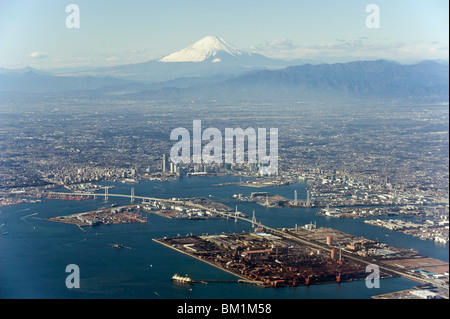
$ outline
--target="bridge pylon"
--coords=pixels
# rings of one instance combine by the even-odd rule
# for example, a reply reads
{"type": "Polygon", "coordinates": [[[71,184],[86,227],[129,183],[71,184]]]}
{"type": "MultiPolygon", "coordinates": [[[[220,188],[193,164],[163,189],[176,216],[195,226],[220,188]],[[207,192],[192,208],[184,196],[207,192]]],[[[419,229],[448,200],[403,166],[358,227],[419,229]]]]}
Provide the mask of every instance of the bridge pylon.
{"type": "Polygon", "coordinates": [[[251,222],[252,224],[252,228],[255,228],[257,224],[256,218],[255,216],[255,212],[253,209],[253,214],[251,222]]]}
{"type": "Polygon", "coordinates": [[[109,186],[105,186],[104,189],[105,187],[105,193],[104,197],[105,203],[108,199],[108,192],[109,186]]]}

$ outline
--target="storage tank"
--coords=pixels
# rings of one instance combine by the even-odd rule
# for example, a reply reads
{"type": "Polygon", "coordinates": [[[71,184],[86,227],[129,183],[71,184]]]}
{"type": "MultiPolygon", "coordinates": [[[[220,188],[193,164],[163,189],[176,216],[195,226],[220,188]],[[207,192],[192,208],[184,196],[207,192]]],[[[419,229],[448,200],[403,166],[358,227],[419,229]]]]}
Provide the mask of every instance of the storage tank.
{"type": "Polygon", "coordinates": [[[333,245],[333,237],[331,236],[327,236],[327,245],[333,245]]]}
{"type": "Polygon", "coordinates": [[[334,247],[331,251],[331,259],[333,260],[337,260],[338,258],[338,253],[337,255],[338,250],[335,248],[334,247]]]}

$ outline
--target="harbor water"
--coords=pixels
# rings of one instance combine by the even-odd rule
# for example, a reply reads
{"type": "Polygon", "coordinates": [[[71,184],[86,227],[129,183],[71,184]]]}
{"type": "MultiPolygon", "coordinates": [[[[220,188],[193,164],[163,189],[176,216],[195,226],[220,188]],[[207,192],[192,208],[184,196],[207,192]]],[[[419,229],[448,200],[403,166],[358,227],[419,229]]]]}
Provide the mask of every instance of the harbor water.
{"type": "MultiPolygon", "coordinates": [[[[148,223],[109,225],[80,228],[74,225],[51,222],[46,218],[95,210],[105,206],[129,204],[129,199],[109,197],[106,203],[102,195],[96,198],[80,201],[45,199],[40,203],[24,203],[0,208],[0,298],[122,298],[171,299],[338,299],[346,298],[366,299],[376,295],[415,287],[418,283],[402,278],[381,279],[380,288],[367,288],[364,280],[345,283],[279,288],[264,288],[253,285],[230,282],[212,282],[207,285],[199,283],[193,284],[179,283],[171,280],[173,274],[187,275],[196,280],[238,280],[235,276],[157,243],[151,239],[175,236],[244,232],[252,230],[249,223],[221,219],[199,220],[169,219],[148,213],[148,223]],[[78,265],[80,272],[80,288],[66,288],[66,266],[70,264],[78,265]],[[116,242],[133,249],[120,249],[112,247],[116,242]]],[[[338,219],[315,215],[318,208],[266,208],[255,203],[237,202],[232,195],[240,193],[248,196],[253,191],[265,191],[292,199],[297,189],[299,199],[306,199],[306,183],[257,188],[233,185],[217,187],[212,185],[219,183],[238,182],[239,176],[206,177],[202,176],[170,181],[146,181],[130,184],[108,182],[103,185],[115,185],[109,190],[110,194],[129,194],[132,186],[136,196],[144,196],[164,198],[202,196],[223,203],[233,208],[237,205],[239,210],[251,217],[254,209],[258,221],[273,227],[287,227],[302,226],[311,222],[316,223],[318,227],[328,227],[407,249],[414,249],[427,256],[448,262],[448,247],[364,223],[364,219],[338,219]]]]}

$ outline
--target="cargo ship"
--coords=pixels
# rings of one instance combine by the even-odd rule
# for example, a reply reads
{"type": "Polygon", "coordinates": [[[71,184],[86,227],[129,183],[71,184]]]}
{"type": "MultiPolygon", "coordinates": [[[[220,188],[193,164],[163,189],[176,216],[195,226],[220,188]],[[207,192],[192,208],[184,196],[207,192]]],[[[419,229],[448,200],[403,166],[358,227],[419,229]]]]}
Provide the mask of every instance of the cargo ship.
{"type": "Polygon", "coordinates": [[[115,248],[126,248],[131,250],[133,248],[129,247],[128,247],[122,244],[107,244],[115,248]]]}
{"type": "Polygon", "coordinates": [[[172,278],[172,280],[179,282],[187,283],[191,283],[193,282],[191,278],[188,276],[187,275],[185,276],[184,277],[177,274],[174,274],[172,278]]]}

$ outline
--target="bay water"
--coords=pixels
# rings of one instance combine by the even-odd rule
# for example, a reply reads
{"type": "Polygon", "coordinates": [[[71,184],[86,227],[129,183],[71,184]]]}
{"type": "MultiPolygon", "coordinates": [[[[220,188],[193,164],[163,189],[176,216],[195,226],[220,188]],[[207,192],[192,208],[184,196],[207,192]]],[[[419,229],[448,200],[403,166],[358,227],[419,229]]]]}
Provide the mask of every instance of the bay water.
{"type": "MultiPolygon", "coordinates": [[[[96,199],[78,201],[45,199],[40,203],[24,203],[0,208],[0,298],[78,298],[197,299],[367,299],[375,295],[412,288],[418,283],[402,278],[381,279],[380,288],[367,288],[364,280],[345,283],[279,288],[264,288],[252,285],[233,283],[216,283],[187,285],[174,282],[170,279],[174,273],[200,279],[234,280],[238,278],[226,272],[152,241],[153,238],[184,236],[188,234],[215,234],[251,231],[251,225],[242,221],[236,223],[232,220],[173,220],[148,213],[148,223],[83,227],[84,231],[74,225],[51,222],[46,218],[95,210],[112,204],[127,205],[130,199],[110,197],[106,203],[100,193],[96,199]],[[65,281],[68,275],[65,270],[68,264],[76,264],[80,270],[80,288],[67,289],[65,281]],[[117,242],[133,249],[118,249],[110,246],[117,242]]],[[[238,182],[241,178],[229,175],[217,177],[193,177],[170,181],[144,181],[134,184],[106,182],[102,185],[115,185],[108,193],[128,194],[133,186],[136,195],[163,198],[202,196],[221,202],[244,213],[251,218],[254,209],[256,213],[256,219],[266,225],[274,227],[287,227],[302,226],[311,222],[316,223],[318,227],[329,227],[369,239],[373,239],[402,248],[414,249],[427,256],[448,261],[448,247],[364,223],[364,219],[336,219],[316,215],[318,208],[266,208],[254,203],[236,201],[233,195],[239,193],[247,195],[255,191],[265,191],[292,199],[297,189],[299,199],[306,199],[306,182],[288,185],[257,188],[233,185],[217,187],[212,185],[219,183],[238,182]]]]}

